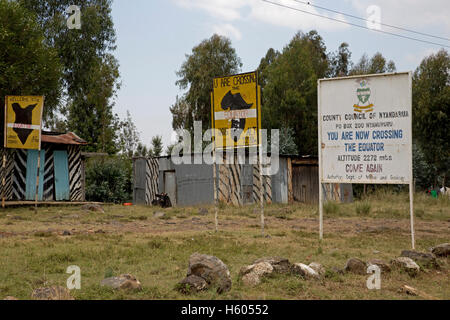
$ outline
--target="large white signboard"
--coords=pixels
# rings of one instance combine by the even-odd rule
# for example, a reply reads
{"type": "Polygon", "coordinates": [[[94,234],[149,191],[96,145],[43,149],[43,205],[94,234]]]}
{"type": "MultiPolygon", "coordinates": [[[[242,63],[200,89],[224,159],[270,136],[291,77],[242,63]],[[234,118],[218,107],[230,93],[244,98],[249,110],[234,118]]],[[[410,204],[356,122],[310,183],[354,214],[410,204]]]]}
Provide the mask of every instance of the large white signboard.
{"type": "Polygon", "coordinates": [[[356,183],[379,184],[409,184],[412,180],[412,82],[411,73],[398,73],[319,80],[319,137],[320,169],[321,183],[356,183]]]}

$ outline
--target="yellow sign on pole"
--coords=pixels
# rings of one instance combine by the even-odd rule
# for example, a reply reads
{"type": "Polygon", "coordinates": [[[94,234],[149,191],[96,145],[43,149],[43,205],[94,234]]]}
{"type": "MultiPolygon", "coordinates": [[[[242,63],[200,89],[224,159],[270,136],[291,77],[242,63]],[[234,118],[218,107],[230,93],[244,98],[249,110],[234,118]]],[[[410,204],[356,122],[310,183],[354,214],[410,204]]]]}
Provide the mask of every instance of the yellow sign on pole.
{"type": "Polygon", "coordinates": [[[28,149],[41,150],[41,145],[42,114],[43,112],[44,96],[7,96],[5,99],[5,137],[4,144],[5,148],[28,149]]]}
{"type": "Polygon", "coordinates": [[[258,82],[257,72],[252,72],[232,76],[217,78],[213,79],[212,112],[212,119],[213,129],[219,130],[222,135],[222,139],[215,139],[215,149],[228,149],[255,146],[259,146],[259,134],[261,113],[260,110],[260,97],[258,82]]]}

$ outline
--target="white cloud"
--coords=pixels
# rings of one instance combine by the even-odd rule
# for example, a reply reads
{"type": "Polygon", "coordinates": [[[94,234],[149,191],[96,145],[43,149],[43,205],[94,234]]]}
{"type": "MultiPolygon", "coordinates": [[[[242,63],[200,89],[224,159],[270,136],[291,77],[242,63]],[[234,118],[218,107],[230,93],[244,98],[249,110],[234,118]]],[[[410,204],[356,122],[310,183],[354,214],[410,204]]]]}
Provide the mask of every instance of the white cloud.
{"type": "MultiPolygon", "coordinates": [[[[340,31],[349,27],[348,25],[306,13],[279,6],[258,0],[251,0],[251,10],[249,18],[254,19],[277,26],[282,26],[297,30],[300,29],[307,31],[311,29],[315,29],[331,31],[340,31]]],[[[272,2],[311,13],[329,17],[343,21],[347,20],[339,15],[329,15],[323,12],[319,12],[313,7],[296,3],[291,0],[269,0],[272,2]]]]}
{"type": "Polygon", "coordinates": [[[194,9],[200,9],[205,11],[212,16],[226,21],[232,21],[240,18],[241,14],[240,9],[245,6],[244,1],[238,0],[174,0],[178,5],[185,8],[194,9]]]}
{"type": "MultiPolygon", "coordinates": [[[[349,27],[347,25],[297,11],[258,0],[249,0],[245,1],[241,0],[174,0],[179,6],[190,9],[199,9],[204,11],[214,18],[217,18],[227,22],[231,22],[241,20],[255,20],[277,26],[287,27],[296,30],[302,29],[308,31],[311,29],[317,29],[338,31],[349,27]]],[[[297,3],[291,0],[271,0],[272,2],[313,13],[328,16],[337,19],[345,21],[345,18],[339,15],[329,15],[323,12],[319,12],[313,7],[297,3]]]]}
{"type": "MultiPolygon", "coordinates": [[[[380,7],[382,23],[403,27],[417,31],[421,31],[425,28],[436,28],[431,32],[436,35],[440,35],[448,38],[448,34],[450,31],[450,2],[447,0],[435,0],[431,1],[415,0],[349,0],[362,17],[366,17],[366,9],[371,5],[376,5],[380,7]]],[[[383,26],[383,30],[394,32],[402,32],[395,29],[388,28],[383,26]]]]}
{"type": "Polygon", "coordinates": [[[412,65],[414,65],[419,66],[422,61],[424,58],[436,53],[441,49],[438,48],[430,48],[425,50],[414,53],[410,53],[406,54],[405,59],[406,61],[412,65]]]}
{"type": "MultiPolygon", "coordinates": [[[[350,26],[324,18],[282,7],[259,0],[172,0],[179,6],[187,9],[203,11],[215,20],[217,25],[227,24],[227,32],[237,38],[242,36],[236,32],[236,27],[230,24],[234,22],[252,20],[276,26],[286,27],[295,30],[307,31],[314,29],[321,31],[340,31],[351,28],[350,26]]],[[[353,10],[346,9],[345,13],[354,14],[367,19],[367,8],[372,5],[380,6],[381,12],[381,22],[420,31],[428,28],[434,28],[431,33],[447,37],[450,30],[450,0],[435,0],[431,1],[415,0],[345,0],[352,6],[353,10]]],[[[268,0],[283,5],[332,18],[364,25],[364,22],[356,20],[322,10],[290,0],[268,0]]],[[[340,6],[331,0],[328,5],[322,6],[338,10],[340,6]]],[[[382,30],[399,33],[405,33],[399,30],[388,28],[383,26],[382,30]]],[[[445,40],[434,39],[424,37],[428,40],[448,44],[445,40]]],[[[407,33],[411,36],[420,37],[420,36],[407,33]]]]}
{"type": "Polygon", "coordinates": [[[241,40],[242,39],[242,35],[240,31],[236,27],[231,24],[227,23],[223,24],[213,26],[213,32],[219,35],[225,36],[231,38],[233,38],[237,40],[241,40]]]}

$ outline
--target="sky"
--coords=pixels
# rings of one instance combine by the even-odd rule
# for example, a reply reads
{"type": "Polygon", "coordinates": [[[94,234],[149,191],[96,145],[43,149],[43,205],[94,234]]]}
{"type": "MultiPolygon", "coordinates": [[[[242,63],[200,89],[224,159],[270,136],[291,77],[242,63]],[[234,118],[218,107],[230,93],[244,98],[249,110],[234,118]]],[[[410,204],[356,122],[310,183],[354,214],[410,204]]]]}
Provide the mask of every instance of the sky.
{"type": "MultiPolygon", "coordinates": [[[[270,47],[281,51],[299,30],[305,32],[315,29],[322,36],[328,51],[335,51],[343,41],[350,45],[353,61],[357,62],[365,52],[370,57],[377,52],[396,63],[397,71],[415,71],[423,58],[438,51],[442,46],[418,42],[352,26],[281,7],[259,0],[114,0],[112,13],[117,35],[117,48],[115,55],[119,61],[122,85],[115,102],[114,112],[123,118],[130,112],[143,143],[149,146],[152,136],[162,135],[165,147],[173,140],[172,118],[169,108],[183,92],[175,84],[178,78],[176,74],[192,48],[215,33],[229,37],[243,64],[241,72],[254,71],[270,47]]],[[[446,0],[338,0],[309,1],[314,5],[365,18],[373,17],[376,12],[371,6],[378,6],[382,23],[405,28],[450,39],[450,1],[446,0]]],[[[366,22],[316,8],[291,0],[268,0],[313,13],[366,26],[366,22]]],[[[450,41],[422,36],[382,26],[381,30],[450,46],[450,41]]]]}

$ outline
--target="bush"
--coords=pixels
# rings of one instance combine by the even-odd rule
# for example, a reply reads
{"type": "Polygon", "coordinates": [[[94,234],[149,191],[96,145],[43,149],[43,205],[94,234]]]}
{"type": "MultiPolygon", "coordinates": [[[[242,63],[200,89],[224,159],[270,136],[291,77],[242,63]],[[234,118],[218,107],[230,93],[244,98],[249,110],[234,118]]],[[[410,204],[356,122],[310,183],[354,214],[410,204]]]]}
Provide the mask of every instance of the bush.
{"type": "Polygon", "coordinates": [[[129,159],[121,157],[111,157],[109,158],[95,158],[88,160],[86,171],[86,197],[88,201],[112,203],[122,203],[128,201],[132,198],[132,161],[129,159]]]}
{"type": "Polygon", "coordinates": [[[337,203],[333,201],[329,201],[325,203],[324,204],[323,206],[325,213],[330,214],[335,214],[339,213],[339,207],[337,203]]]}
{"type": "Polygon", "coordinates": [[[367,215],[370,213],[371,209],[371,205],[369,202],[363,201],[365,202],[360,202],[356,203],[356,213],[359,215],[367,215]]]}

